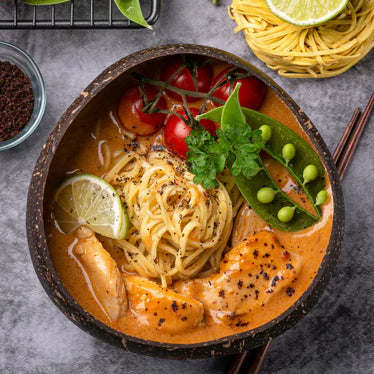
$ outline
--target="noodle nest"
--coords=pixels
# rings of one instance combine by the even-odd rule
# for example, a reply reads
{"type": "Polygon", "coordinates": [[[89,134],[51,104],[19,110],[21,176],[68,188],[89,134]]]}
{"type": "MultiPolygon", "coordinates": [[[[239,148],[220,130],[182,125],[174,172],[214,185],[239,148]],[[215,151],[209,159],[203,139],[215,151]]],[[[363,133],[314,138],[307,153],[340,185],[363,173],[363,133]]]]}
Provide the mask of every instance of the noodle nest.
{"type": "Polygon", "coordinates": [[[234,0],[228,12],[238,25],[235,29],[235,33],[243,30],[247,43],[257,57],[266,63],[269,68],[277,71],[282,76],[293,78],[324,78],[336,76],[346,71],[363,58],[371,49],[374,45],[374,0],[350,0],[344,10],[335,18],[319,26],[311,27],[303,27],[295,26],[284,21],[273,14],[266,4],[265,0],[234,0]]]}
{"type": "MultiPolygon", "coordinates": [[[[145,277],[159,279],[164,286],[171,283],[173,279],[207,275],[218,270],[221,259],[231,232],[233,217],[233,208],[229,191],[220,181],[218,189],[207,190],[193,183],[193,175],[186,171],[183,161],[165,151],[150,151],[142,153],[138,151],[130,151],[116,161],[104,178],[115,187],[127,207],[131,226],[125,240],[117,240],[116,243],[124,252],[127,262],[125,270],[137,273],[145,277]]],[[[236,191],[231,191],[234,197],[236,191]]],[[[241,205],[238,200],[236,206],[241,205]]]]}

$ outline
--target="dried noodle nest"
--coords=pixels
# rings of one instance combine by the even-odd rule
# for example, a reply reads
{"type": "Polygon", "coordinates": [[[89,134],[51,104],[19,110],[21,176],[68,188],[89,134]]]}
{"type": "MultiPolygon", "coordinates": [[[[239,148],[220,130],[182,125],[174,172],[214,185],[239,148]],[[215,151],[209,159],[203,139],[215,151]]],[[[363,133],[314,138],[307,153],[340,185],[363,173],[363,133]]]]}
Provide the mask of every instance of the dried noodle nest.
{"type": "Polygon", "coordinates": [[[335,18],[322,25],[313,27],[301,27],[292,25],[280,19],[270,11],[264,0],[234,0],[228,12],[238,25],[235,29],[235,32],[243,31],[248,44],[257,57],[266,63],[268,67],[276,71],[283,76],[293,78],[324,78],[336,76],[344,72],[361,60],[371,49],[374,45],[374,0],[350,0],[345,10],[335,18]]]}

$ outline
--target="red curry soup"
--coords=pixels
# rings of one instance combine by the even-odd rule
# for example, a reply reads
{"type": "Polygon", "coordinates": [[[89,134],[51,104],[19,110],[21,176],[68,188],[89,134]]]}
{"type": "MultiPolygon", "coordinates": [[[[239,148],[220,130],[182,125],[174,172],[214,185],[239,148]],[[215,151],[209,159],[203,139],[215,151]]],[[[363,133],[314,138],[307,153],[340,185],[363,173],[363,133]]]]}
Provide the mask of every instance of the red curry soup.
{"type": "Polygon", "coordinates": [[[333,204],[329,179],[310,141],[292,112],[275,92],[249,73],[223,63],[189,56],[176,56],[152,64],[128,78],[118,94],[105,98],[90,123],[86,123],[64,151],[66,179],[56,193],[47,227],[48,245],[53,263],[65,287],[83,308],[105,324],[121,332],[144,339],[172,343],[194,343],[216,339],[252,329],[267,323],[288,309],[305,291],[317,273],[328,246],[333,218],[333,204]]]}

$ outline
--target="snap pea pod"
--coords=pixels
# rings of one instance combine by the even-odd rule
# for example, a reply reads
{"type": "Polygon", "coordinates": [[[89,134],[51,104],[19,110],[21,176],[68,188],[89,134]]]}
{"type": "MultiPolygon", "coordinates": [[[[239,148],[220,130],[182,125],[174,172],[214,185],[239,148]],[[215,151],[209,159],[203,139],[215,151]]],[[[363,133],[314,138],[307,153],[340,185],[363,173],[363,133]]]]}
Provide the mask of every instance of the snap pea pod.
{"type": "Polygon", "coordinates": [[[247,121],[253,129],[259,129],[262,125],[266,125],[270,126],[272,133],[271,137],[266,143],[264,150],[267,153],[288,170],[298,183],[311,201],[313,202],[316,214],[319,218],[321,214],[320,208],[315,205],[317,194],[324,189],[326,184],[325,179],[325,171],[323,165],[315,151],[306,142],[290,129],[277,121],[259,112],[250,109],[242,108],[247,121]],[[304,184],[303,171],[309,165],[314,165],[318,171],[318,175],[316,179],[304,184]],[[295,156],[288,162],[282,155],[282,149],[287,144],[294,144],[296,151],[295,156]]]}
{"type": "Polygon", "coordinates": [[[270,225],[283,231],[298,231],[315,224],[318,219],[298,205],[284,193],[272,179],[259,158],[258,162],[262,167],[260,171],[254,176],[248,179],[242,175],[236,176],[234,178],[235,182],[241,193],[252,209],[270,225]],[[262,204],[257,198],[257,192],[264,187],[269,187],[276,191],[274,198],[270,203],[262,204]],[[286,206],[294,207],[294,217],[288,222],[282,222],[278,219],[277,215],[281,208],[286,206]]]}
{"type": "MultiPolygon", "coordinates": [[[[264,114],[256,111],[245,108],[241,108],[247,122],[254,131],[264,125],[268,125],[271,129],[271,138],[266,142],[264,150],[267,153],[289,171],[314,205],[315,213],[318,218],[321,216],[321,210],[316,204],[317,196],[319,192],[325,188],[325,173],[323,165],[315,151],[301,138],[289,128],[264,114]],[[318,174],[317,178],[307,183],[304,183],[303,172],[308,165],[313,165],[317,168],[318,174]],[[282,156],[282,149],[287,144],[295,145],[296,153],[292,160],[288,161],[282,156]]],[[[223,107],[218,107],[197,117],[199,120],[206,118],[220,123],[223,115],[223,107]]]]}
{"type": "MultiPolygon", "coordinates": [[[[140,5],[139,0],[114,0],[118,8],[123,15],[130,20],[138,24],[147,28],[152,29],[152,27],[145,20],[140,5]]],[[[39,6],[46,5],[54,5],[70,1],[71,0],[21,0],[25,3],[29,5],[39,6]]]]}

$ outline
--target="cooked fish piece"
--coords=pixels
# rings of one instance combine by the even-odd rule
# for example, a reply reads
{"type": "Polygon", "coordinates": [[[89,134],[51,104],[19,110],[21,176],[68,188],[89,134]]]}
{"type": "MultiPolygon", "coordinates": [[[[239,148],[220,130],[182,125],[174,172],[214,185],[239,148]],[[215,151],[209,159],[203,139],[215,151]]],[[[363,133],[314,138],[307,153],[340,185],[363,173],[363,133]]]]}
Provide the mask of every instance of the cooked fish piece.
{"type": "Polygon", "coordinates": [[[179,333],[202,324],[204,316],[204,312],[202,303],[189,297],[177,293],[170,289],[165,288],[152,281],[139,276],[126,276],[124,277],[131,310],[137,317],[140,323],[150,328],[172,333],[179,333]]]}
{"type": "Polygon", "coordinates": [[[239,244],[226,254],[221,264],[219,273],[204,278],[177,282],[175,286],[176,291],[201,301],[204,305],[207,321],[211,319],[229,324],[237,317],[251,312],[267,303],[272,296],[280,292],[292,293],[292,282],[296,279],[301,267],[301,259],[281,246],[274,234],[264,231],[250,237],[239,244]]]}
{"type": "Polygon", "coordinates": [[[77,243],[73,249],[73,253],[77,258],[86,272],[92,287],[95,297],[111,321],[116,321],[124,315],[128,306],[126,291],[123,279],[116,263],[107,251],[103,247],[91,230],[91,236],[87,229],[84,234],[80,233],[77,243]]]}

